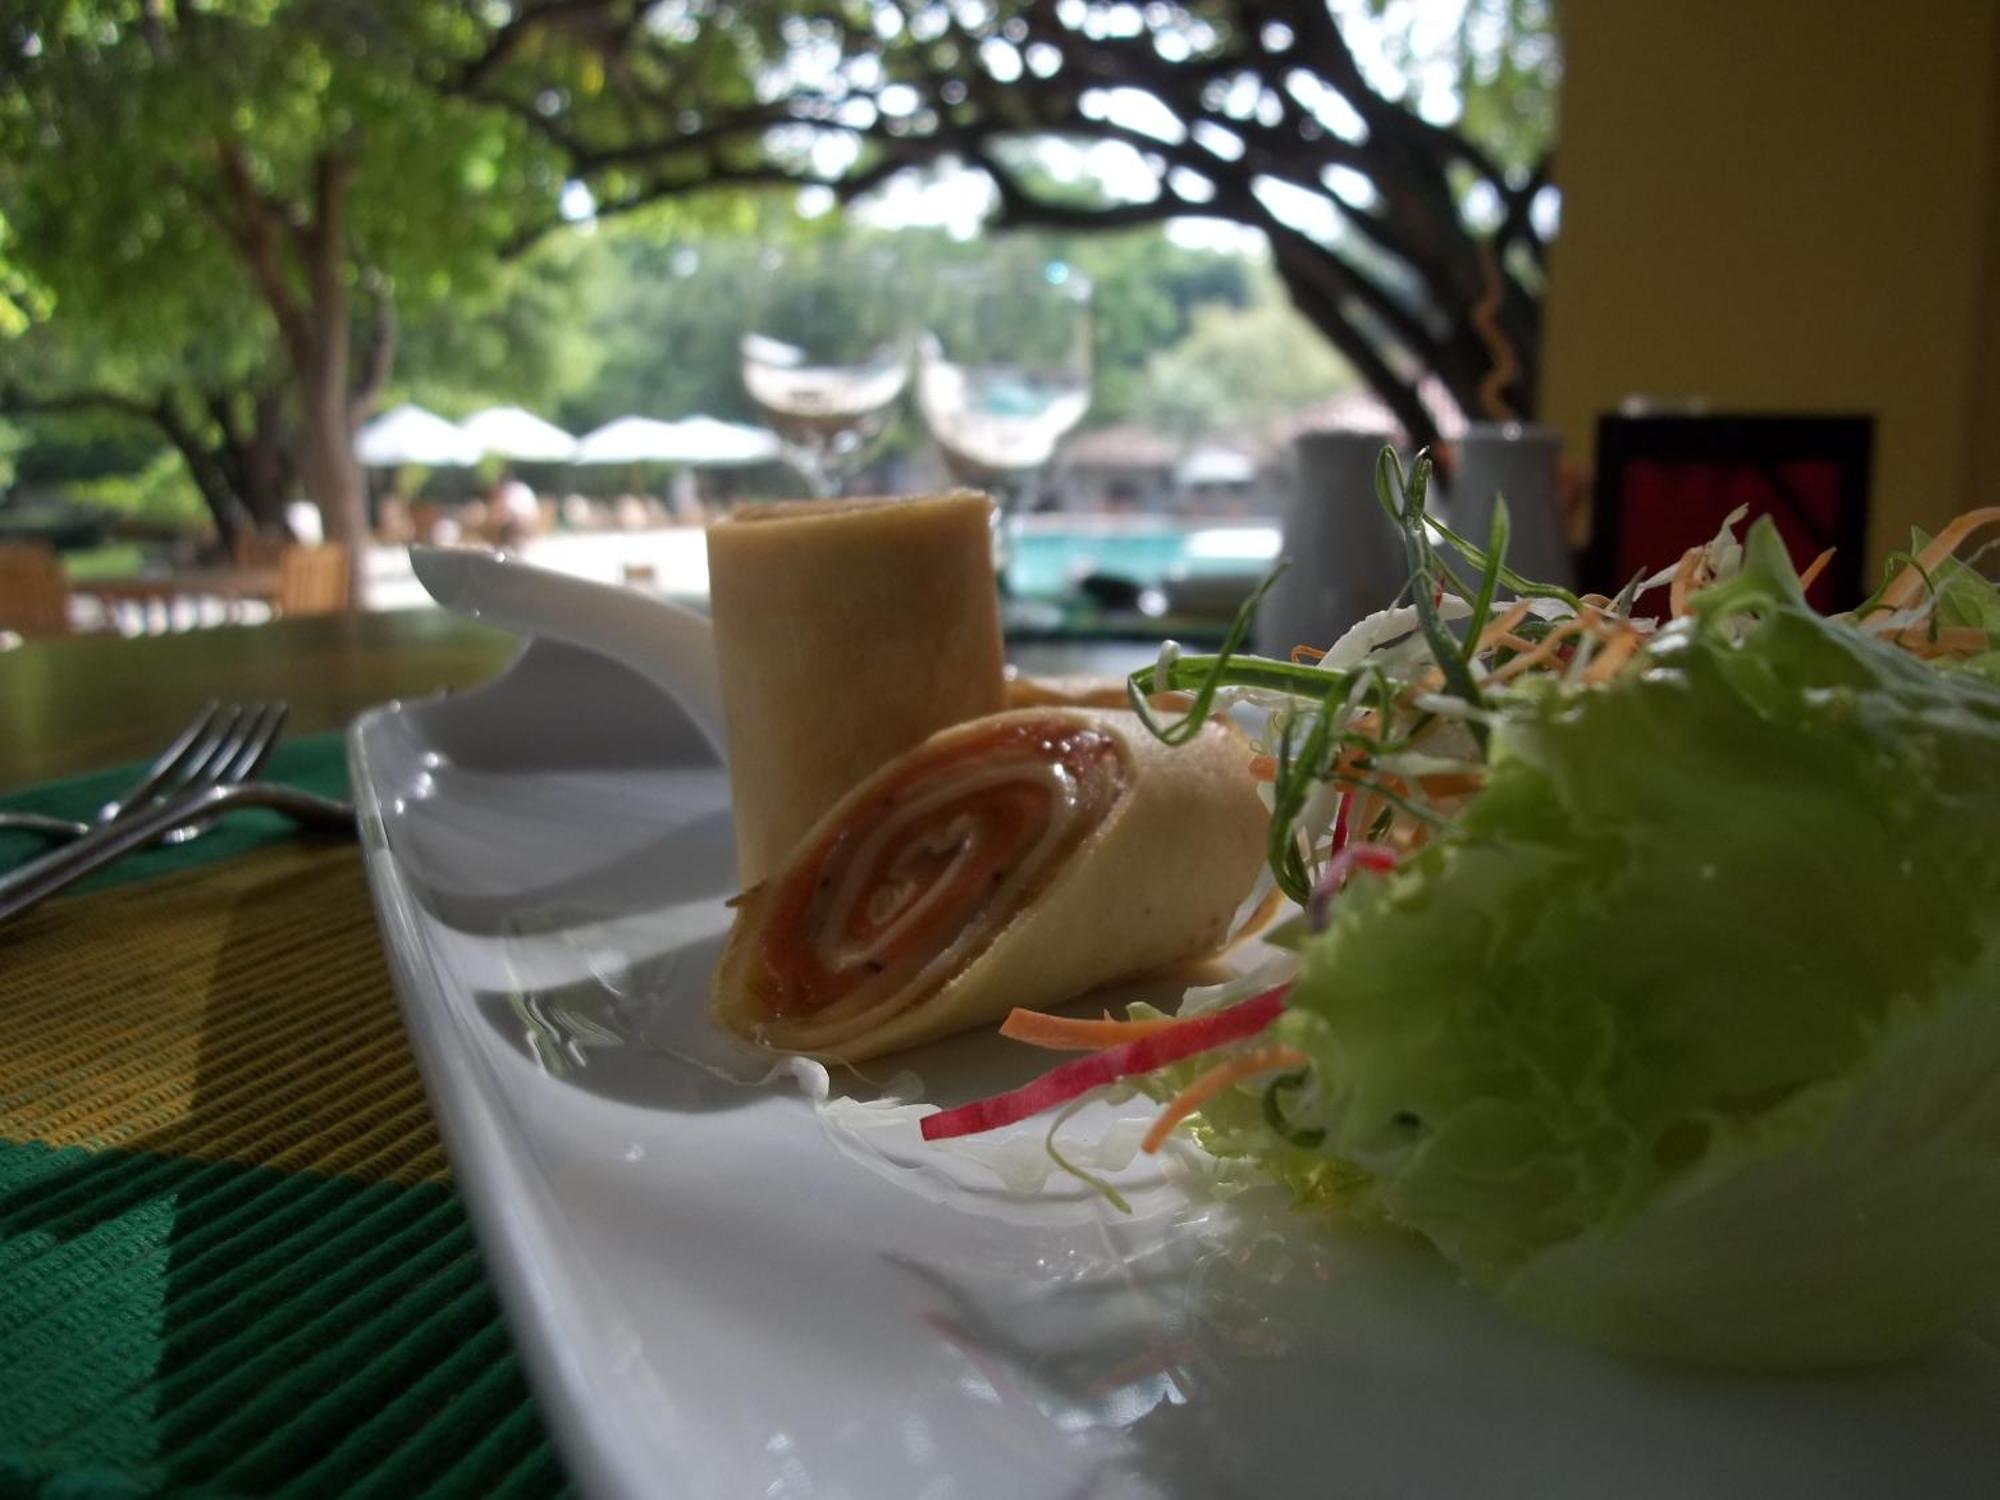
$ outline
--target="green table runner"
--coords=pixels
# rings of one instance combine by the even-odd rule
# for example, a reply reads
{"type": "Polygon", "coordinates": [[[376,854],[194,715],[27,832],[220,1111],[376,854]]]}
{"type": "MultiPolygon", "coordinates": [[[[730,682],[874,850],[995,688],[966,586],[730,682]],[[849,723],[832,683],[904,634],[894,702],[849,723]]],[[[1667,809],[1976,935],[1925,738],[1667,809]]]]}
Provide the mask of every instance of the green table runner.
{"type": "MultiPolygon", "coordinates": [[[[355,847],[297,840],[274,815],[241,815],[192,845],[135,856],[80,891],[0,929],[0,1496],[272,1495],[537,1496],[562,1492],[564,1482],[526,1389],[450,1179],[389,990],[355,847]]],[[[344,750],[337,735],[285,745],[269,767],[272,778],[344,796],[344,750]]],[[[137,777],[133,768],[17,793],[0,804],[80,818],[137,777]]],[[[0,833],[0,868],[40,846],[0,833]]]]}

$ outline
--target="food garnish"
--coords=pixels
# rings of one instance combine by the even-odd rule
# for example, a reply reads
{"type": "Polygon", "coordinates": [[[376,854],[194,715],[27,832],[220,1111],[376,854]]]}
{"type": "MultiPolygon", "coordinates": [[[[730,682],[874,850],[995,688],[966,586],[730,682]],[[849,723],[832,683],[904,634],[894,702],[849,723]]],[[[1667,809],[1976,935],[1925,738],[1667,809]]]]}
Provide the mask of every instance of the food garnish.
{"type": "Polygon", "coordinates": [[[1426,512],[1427,460],[1407,473],[1385,452],[1377,488],[1406,545],[1412,581],[1404,602],[1287,661],[1238,655],[1251,610],[1216,656],[1163,656],[1130,680],[1133,709],[1165,744],[1186,741],[1225,709],[1259,710],[1270,874],[1300,913],[1271,939],[1295,950],[1296,980],[1245,1003],[1176,1022],[1216,1033],[1157,1025],[1127,1038],[1108,1022],[1010,1021],[1024,1041],[1110,1043],[1013,1093],[929,1118],[926,1136],[993,1128],[1114,1081],[1164,1102],[1151,1144],[1187,1121],[1210,1153],[1252,1161],[1307,1201],[1422,1234],[1466,1276],[1529,1317],[1616,1348],[1739,1365],[1837,1365],[1914,1350],[2000,1295],[2000,592],[1959,552],[2000,510],[1973,511],[1897,558],[1880,591],[1849,614],[1820,617],[1768,519],[1736,538],[1740,515],[1669,567],[1608,597],[1537,585],[1507,568],[1504,505],[1482,547],[1454,535],[1426,512]],[[1149,701],[1161,691],[1190,694],[1187,712],[1168,718],[1149,701]]]}

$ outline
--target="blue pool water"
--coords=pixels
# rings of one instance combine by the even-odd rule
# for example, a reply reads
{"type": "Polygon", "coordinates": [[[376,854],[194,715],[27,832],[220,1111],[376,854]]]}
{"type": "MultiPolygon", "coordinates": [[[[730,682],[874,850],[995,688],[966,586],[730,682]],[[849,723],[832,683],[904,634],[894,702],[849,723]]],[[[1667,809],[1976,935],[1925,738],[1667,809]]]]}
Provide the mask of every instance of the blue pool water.
{"type": "Polygon", "coordinates": [[[1013,538],[1007,575],[1015,597],[1057,599],[1073,596],[1078,581],[1094,572],[1114,576],[1147,587],[1175,578],[1253,574],[1260,575],[1270,567],[1280,548],[1276,528],[1245,523],[1240,525],[1176,528],[1088,529],[1038,524],[1013,538]]]}

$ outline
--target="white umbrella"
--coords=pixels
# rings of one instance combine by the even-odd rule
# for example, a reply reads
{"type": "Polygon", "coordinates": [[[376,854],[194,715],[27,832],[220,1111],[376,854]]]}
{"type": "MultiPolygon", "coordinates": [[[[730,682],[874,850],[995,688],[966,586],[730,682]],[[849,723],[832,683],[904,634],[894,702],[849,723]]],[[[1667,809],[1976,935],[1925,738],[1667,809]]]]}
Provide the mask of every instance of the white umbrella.
{"type": "Polygon", "coordinates": [[[745,465],[775,460],[780,454],[778,438],[767,429],[724,421],[701,413],[672,424],[680,429],[691,452],[700,455],[686,460],[690,464],[745,465]]]}
{"type": "Polygon", "coordinates": [[[478,462],[482,451],[459,427],[442,417],[414,405],[401,405],[365,425],[356,437],[355,452],[359,461],[367,467],[393,467],[411,464],[429,466],[468,466],[478,462]]]}
{"type": "Polygon", "coordinates": [[[586,434],[577,441],[576,462],[587,464],[626,463],[655,461],[676,462],[680,460],[682,444],[674,424],[650,418],[630,416],[614,420],[586,434]]]}
{"type": "Polygon", "coordinates": [[[577,439],[557,426],[519,407],[504,406],[481,410],[459,424],[461,429],[484,453],[527,462],[568,462],[575,458],[577,439]]]}
{"type": "Polygon", "coordinates": [[[577,444],[577,463],[620,463],[655,462],[691,466],[735,465],[762,462],[778,456],[777,438],[766,431],[701,416],[673,422],[628,415],[586,434],[577,444]]]}
{"type": "Polygon", "coordinates": [[[1231,449],[1211,446],[1198,448],[1184,458],[1175,470],[1175,482],[1182,487],[1227,486],[1249,484],[1256,478],[1256,463],[1250,456],[1231,449]]]}

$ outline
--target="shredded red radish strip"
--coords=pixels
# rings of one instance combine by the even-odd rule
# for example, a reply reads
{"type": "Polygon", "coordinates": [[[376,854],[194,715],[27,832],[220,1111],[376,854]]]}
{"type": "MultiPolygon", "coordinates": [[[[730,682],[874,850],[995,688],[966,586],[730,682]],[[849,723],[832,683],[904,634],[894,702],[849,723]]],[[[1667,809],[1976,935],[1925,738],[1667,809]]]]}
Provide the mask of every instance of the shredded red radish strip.
{"type": "Polygon", "coordinates": [[[1324,928],[1333,897],[1343,888],[1354,869],[1359,868],[1378,874],[1387,873],[1393,869],[1399,857],[1398,851],[1389,845],[1371,842],[1345,843],[1330,858],[1311,895],[1308,913],[1311,930],[1318,931],[1324,928]]]}
{"type": "Polygon", "coordinates": [[[1345,789],[1340,794],[1331,833],[1330,855],[1337,856],[1343,852],[1349,843],[1351,818],[1354,795],[1352,789],[1345,789]]]}
{"type": "Polygon", "coordinates": [[[1173,1023],[1147,1036],[1058,1066],[1023,1087],[925,1117],[920,1126],[923,1139],[932,1141],[979,1133],[1005,1126],[1064,1104],[1095,1088],[1129,1076],[1142,1074],[1265,1031],[1282,1013],[1289,983],[1219,1011],[1173,1023]]]}

